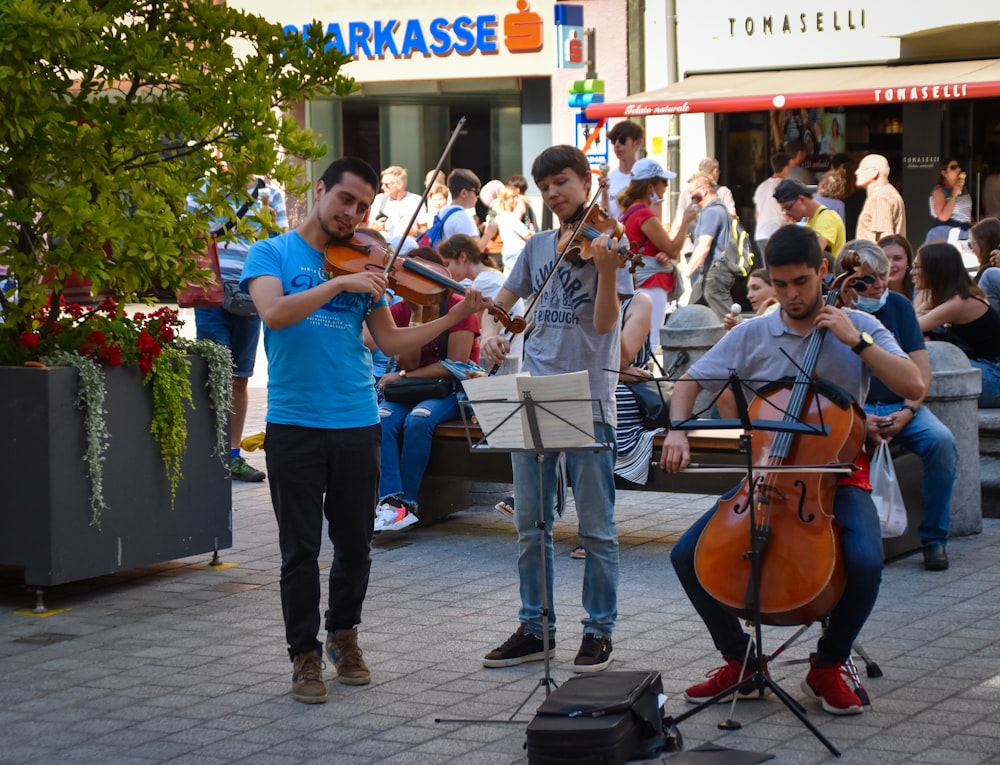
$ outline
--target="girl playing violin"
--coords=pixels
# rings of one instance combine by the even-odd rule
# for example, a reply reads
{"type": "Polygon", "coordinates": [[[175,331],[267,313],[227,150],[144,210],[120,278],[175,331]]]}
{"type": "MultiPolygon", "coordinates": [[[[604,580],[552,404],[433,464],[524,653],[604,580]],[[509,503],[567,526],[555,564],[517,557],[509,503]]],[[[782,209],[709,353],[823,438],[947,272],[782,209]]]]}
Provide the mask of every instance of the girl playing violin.
{"type": "MultiPolygon", "coordinates": [[[[590,260],[561,258],[556,242],[586,215],[592,177],[586,155],[572,146],[551,146],[534,160],[531,172],[545,204],[563,223],[563,229],[537,233],[530,239],[494,302],[506,308],[537,292],[532,316],[536,327],[524,343],[523,369],[536,376],[588,370],[598,440],[614,443],[616,418],[614,391],[617,375],[604,369],[619,369],[619,295],[632,295],[631,275],[621,265],[618,239],[601,233],[588,244],[590,260]]],[[[594,672],[606,669],[612,658],[612,632],[617,618],[618,546],[614,520],[614,456],[612,450],[566,452],[566,462],[575,497],[580,539],[586,551],[582,601],[585,611],[583,641],[574,663],[575,672],[594,672]]],[[[552,539],[557,459],[543,460],[544,508],[539,507],[538,465],[532,453],[513,453],[512,460],[516,501],[514,519],[519,538],[520,624],[514,634],[484,658],[485,667],[503,667],[544,659],[542,606],[553,603],[552,539]],[[543,597],[538,560],[544,543],[548,554],[547,600],[543,597]],[[540,517],[546,518],[544,532],[536,525],[540,517]]],[[[491,318],[484,322],[482,357],[490,364],[502,363],[511,345],[491,318]]],[[[550,638],[555,637],[555,613],[549,612],[550,638]]]]}

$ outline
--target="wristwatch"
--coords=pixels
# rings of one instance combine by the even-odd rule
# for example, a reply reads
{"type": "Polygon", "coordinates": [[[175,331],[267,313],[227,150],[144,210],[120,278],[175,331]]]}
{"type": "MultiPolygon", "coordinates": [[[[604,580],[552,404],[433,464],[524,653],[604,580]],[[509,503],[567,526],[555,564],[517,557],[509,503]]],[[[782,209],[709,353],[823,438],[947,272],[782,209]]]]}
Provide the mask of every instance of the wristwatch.
{"type": "Polygon", "coordinates": [[[406,369],[402,369],[398,371],[398,376],[401,380],[402,379],[406,377],[406,369]]]}
{"type": "Polygon", "coordinates": [[[905,404],[900,407],[900,411],[905,410],[909,410],[914,417],[917,412],[917,408],[909,404],[905,404]]]}
{"type": "Polygon", "coordinates": [[[866,332],[862,332],[859,341],[852,349],[855,354],[860,354],[869,347],[874,344],[874,341],[870,334],[866,332]]]}

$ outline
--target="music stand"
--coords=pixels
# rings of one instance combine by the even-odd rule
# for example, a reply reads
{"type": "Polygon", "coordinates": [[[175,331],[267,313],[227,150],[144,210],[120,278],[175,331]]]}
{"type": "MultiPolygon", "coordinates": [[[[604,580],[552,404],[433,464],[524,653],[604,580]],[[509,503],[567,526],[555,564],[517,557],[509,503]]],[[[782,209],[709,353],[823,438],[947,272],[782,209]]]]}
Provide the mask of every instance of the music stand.
{"type": "MultiPolygon", "coordinates": [[[[613,443],[597,439],[593,430],[576,424],[585,421],[592,429],[594,399],[590,398],[588,372],[539,377],[520,375],[474,378],[463,383],[483,435],[474,439],[464,408],[460,408],[470,452],[534,453],[538,479],[538,517],[534,523],[540,534],[541,608],[543,655],[543,676],[528,695],[506,720],[451,718],[435,718],[435,722],[482,723],[521,723],[515,719],[539,688],[544,688],[546,697],[557,684],[551,676],[549,622],[551,607],[548,594],[548,557],[546,541],[547,526],[544,503],[543,468],[545,456],[570,451],[603,451],[613,449],[613,443]]],[[[602,405],[598,400],[599,424],[607,423],[602,405]]]]}
{"type": "MultiPolygon", "coordinates": [[[[754,466],[753,461],[753,431],[800,434],[827,435],[830,429],[821,423],[817,426],[790,415],[788,420],[751,420],[748,403],[743,390],[744,383],[732,370],[720,394],[727,389],[732,390],[736,403],[738,420],[697,421],[697,416],[705,412],[696,413],[686,420],[671,423],[671,428],[678,430],[715,429],[742,427],[744,432],[740,435],[740,451],[746,455],[746,480],[749,487],[747,509],[750,530],[749,551],[745,554],[751,564],[749,596],[754,628],[743,659],[739,681],[707,700],[680,715],[663,718],[668,750],[679,750],[682,739],[676,725],[713,705],[731,694],[733,699],[729,718],[719,723],[718,728],[725,730],[736,730],[743,726],[732,717],[738,695],[748,695],[755,691],[762,697],[768,688],[832,754],[839,757],[841,753],[807,717],[805,709],[785,692],[765,671],[764,659],[767,655],[763,649],[760,588],[760,564],[765,540],[756,533],[756,503],[753,488],[756,470],[777,471],[782,466],[754,466]],[[752,675],[744,677],[754,647],[757,655],[752,675]]],[[[849,466],[830,466],[824,470],[836,472],[849,472],[849,466]]],[[[814,383],[810,380],[806,384],[811,387],[814,383]]],[[[708,408],[719,398],[718,394],[708,408]]]]}

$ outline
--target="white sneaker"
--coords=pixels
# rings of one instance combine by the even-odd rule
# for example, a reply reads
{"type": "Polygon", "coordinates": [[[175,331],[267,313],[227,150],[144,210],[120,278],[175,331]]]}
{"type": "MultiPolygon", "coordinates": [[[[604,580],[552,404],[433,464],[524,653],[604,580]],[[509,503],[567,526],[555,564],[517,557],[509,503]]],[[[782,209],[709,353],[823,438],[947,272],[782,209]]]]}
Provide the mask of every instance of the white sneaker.
{"type": "Polygon", "coordinates": [[[374,528],[375,533],[388,530],[400,530],[416,523],[419,519],[404,507],[396,507],[387,503],[382,503],[377,507],[374,528]]]}

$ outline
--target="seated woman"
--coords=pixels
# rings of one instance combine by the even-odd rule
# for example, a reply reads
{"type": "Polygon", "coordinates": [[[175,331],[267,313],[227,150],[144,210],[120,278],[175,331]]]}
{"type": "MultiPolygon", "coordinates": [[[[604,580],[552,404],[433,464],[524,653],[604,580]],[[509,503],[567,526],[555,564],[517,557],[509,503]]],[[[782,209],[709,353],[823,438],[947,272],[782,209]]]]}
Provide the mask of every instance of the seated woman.
{"type": "Polygon", "coordinates": [[[924,245],[919,249],[913,265],[918,295],[914,301],[921,330],[931,339],[951,342],[959,346],[967,355],[971,365],[982,371],[982,391],[979,398],[979,407],[1000,407],[1000,315],[991,308],[983,292],[973,281],[965,269],[961,255],[955,247],[945,242],[933,242],[924,245]]]}
{"type": "Polygon", "coordinates": [[[937,181],[929,198],[929,209],[933,224],[926,236],[925,243],[940,241],[965,240],[969,238],[973,208],[972,198],[965,190],[966,173],[962,171],[958,161],[953,158],[947,158],[941,164],[937,181]]]}
{"type": "Polygon", "coordinates": [[[979,265],[975,278],[975,283],[982,289],[994,310],[1000,311],[1000,268],[996,267],[994,253],[1000,254],[1000,220],[993,218],[986,218],[973,226],[970,233],[970,242],[972,249],[978,260],[979,265]]]}
{"type": "MultiPolygon", "coordinates": [[[[654,436],[660,430],[645,430],[635,395],[625,383],[651,378],[650,365],[653,355],[647,329],[653,308],[652,300],[645,293],[637,292],[632,297],[621,300],[622,327],[621,336],[621,369],[615,393],[618,424],[616,432],[617,455],[614,473],[636,484],[645,484],[648,480],[649,467],[652,461],[654,436]]],[[[664,387],[662,392],[669,405],[669,388],[664,387]]]]}
{"type": "MultiPolygon", "coordinates": [[[[412,405],[385,400],[379,407],[382,429],[381,459],[382,471],[379,489],[379,504],[376,512],[375,531],[398,530],[416,523],[417,498],[421,481],[429,459],[434,428],[441,422],[459,417],[457,395],[453,392],[441,398],[430,398],[412,405]]],[[[453,378],[452,373],[440,362],[444,359],[466,363],[479,361],[479,318],[473,315],[455,325],[445,334],[414,352],[400,356],[378,383],[383,390],[392,383],[402,379],[429,378],[453,378]]],[[[418,305],[405,300],[390,306],[390,312],[397,326],[426,323],[437,318],[462,300],[459,295],[448,295],[441,305],[418,305]]],[[[408,255],[412,258],[419,258],[439,267],[443,274],[447,275],[442,259],[432,248],[418,248],[408,255]]]]}
{"type": "MultiPolygon", "coordinates": [[[[747,298],[754,312],[754,317],[761,316],[775,309],[778,303],[769,273],[764,267],[750,272],[747,283],[747,298]]],[[[741,318],[739,314],[728,313],[723,319],[723,325],[727,331],[738,324],[741,318]]]]}
{"type": "Polygon", "coordinates": [[[893,234],[881,237],[877,243],[889,259],[890,267],[888,278],[888,287],[890,291],[898,293],[912,301],[914,292],[914,281],[911,272],[914,256],[913,246],[905,236],[893,234]]]}

